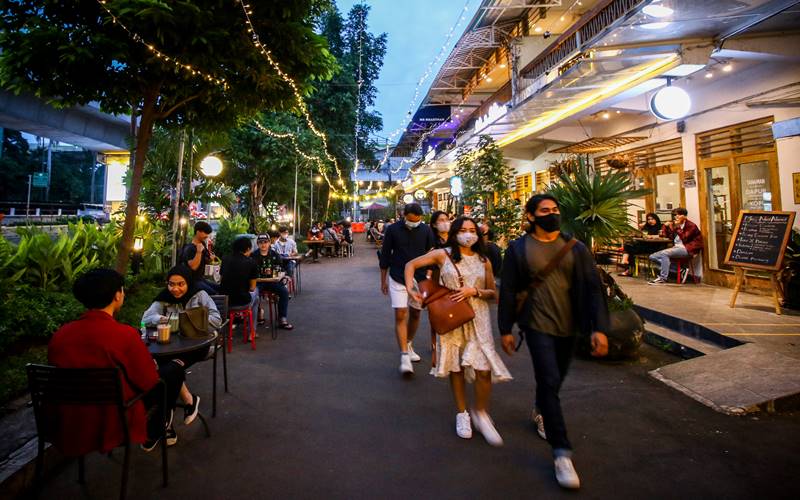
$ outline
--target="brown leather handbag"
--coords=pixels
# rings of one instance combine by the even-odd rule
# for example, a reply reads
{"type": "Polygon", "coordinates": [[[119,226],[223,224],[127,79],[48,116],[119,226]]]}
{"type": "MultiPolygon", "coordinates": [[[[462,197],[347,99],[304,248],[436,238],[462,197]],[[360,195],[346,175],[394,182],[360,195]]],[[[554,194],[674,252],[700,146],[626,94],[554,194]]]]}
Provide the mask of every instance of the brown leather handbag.
{"type": "MultiPolygon", "coordinates": [[[[475,313],[468,301],[455,302],[449,296],[455,291],[439,284],[439,280],[430,279],[419,282],[418,287],[423,297],[423,307],[427,307],[432,330],[440,335],[444,335],[474,319],[475,313]]],[[[447,254],[458,274],[460,286],[464,287],[464,281],[462,276],[451,256],[447,254]]]]}

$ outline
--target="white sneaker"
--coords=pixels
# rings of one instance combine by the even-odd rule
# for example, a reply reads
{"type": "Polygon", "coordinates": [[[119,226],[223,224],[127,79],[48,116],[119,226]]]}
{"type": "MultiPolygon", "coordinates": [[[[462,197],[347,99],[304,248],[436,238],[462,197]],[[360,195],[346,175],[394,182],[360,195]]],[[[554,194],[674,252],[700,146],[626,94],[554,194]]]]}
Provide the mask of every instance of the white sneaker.
{"type": "Polygon", "coordinates": [[[401,361],[399,369],[402,375],[412,375],[414,372],[413,366],[410,357],[406,352],[401,355],[401,361]]]}
{"type": "Polygon", "coordinates": [[[413,347],[412,342],[408,342],[407,347],[407,351],[411,361],[413,362],[417,362],[421,361],[421,357],[413,350],[413,347]]]}
{"type": "Polygon", "coordinates": [[[536,427],[538,435],[543,439],[546,440],[546,435],[544,426],[543,421],[543,417],[536,408],[533,408],[531,416],[531,421],[536,427]]]}
{"type": "Polygon", "coordinates": [[[503,445],[503,440],[495,428],[492,419],[486,412],[473,410],[471,415],[474,426],[484,437],[489,445],[498,447],[503,445]]]}
{"type": "Polygon", "coordinates": [[[472,429],[469,412],[465,411],[457,414],[456,419],[456,432],[458,436],[464,439],[472,439],[472,429]]]}
{"type": "Polygon", "coordinates": [[[555,473],[557,481],[561,487],[571,489],[578,489],[580,486],[580,481],[570,458],[565,456],[555,458],[554,466],[555,464],[555,473]]]}

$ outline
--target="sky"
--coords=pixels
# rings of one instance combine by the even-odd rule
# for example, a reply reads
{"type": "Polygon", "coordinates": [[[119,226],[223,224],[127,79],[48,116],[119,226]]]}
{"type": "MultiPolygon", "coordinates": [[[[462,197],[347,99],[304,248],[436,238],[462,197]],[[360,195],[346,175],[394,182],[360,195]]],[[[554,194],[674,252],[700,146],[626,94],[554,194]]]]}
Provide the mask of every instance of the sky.
{"type": "Polygon", "coordinates": [[[378,91],[375,109],[382,114],[384,127],[379,136],[386,137],[404,124],[418,79],[423,76],[429,64],[436,59],[441,48],[447,39],[448,32],[456,25],[466,4],[467,9],[464,21],[454,32],[441,59],[432,69],[428,78],[420,85],[419,96],[410,111],[415,111],[429,88],[432,80],[458,40],[480,4],[481,0],[335,0],[344,17],[354,4],[366,3],[371,7],[367,29],[374,34],[387,33],[387,49],[381,74],[376,84],[378,91]]]}

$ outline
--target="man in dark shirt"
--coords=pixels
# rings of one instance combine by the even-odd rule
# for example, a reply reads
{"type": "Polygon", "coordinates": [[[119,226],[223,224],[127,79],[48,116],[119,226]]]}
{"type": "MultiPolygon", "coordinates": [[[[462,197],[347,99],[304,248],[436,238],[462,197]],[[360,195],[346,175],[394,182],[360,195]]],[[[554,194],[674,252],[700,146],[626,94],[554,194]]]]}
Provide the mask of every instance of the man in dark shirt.
{"type": "MultiPolygon", "coordinates": [[[[260,277],[267,277],[269,269],[280,268],[285,270],[283,258],[271,246],[271,240],[269,235],[259,235],[257,239],[258,251],[253,255],[260,277]]],[[[260,292],[268,292],[277,295],[278,299],[278,327],[282,329],[292,330],[293,326],[288,321],[288,313],[289,293],[286,285],[282,282],[263,282],[258,284],[258,288],[260,292]]],[[[263,319],[259,318],[259,323],[263,323],[263,319]]]]}
{"type": "Polygon", "coordinates": [[[183,247],[179,258],[179,263],[185,263],[192,271],[192,280],[196,287],[207,292],[211,295],[218,293],[217,287],[204,279],[206,265],[211,261],[211,254],[207,247],[207,241],[210,235],[213,231],[212,227],[206,221],[198,221],[194,227],[194,235],[192,241],[183,247]]]}
{"type": "MultiPolygon", "coordinates": [[[[408,296],[404,278],[405,265],[413,259],[426,253],[434,247],[433,233],[428,226],[421,222],[423,212],[419,204],[412,203],[405,205],[404,218],[386,228],[380,253],[381,287],[383,295],[390,295],[395,314],[395,333],[401,353],[400,373],[404,375],[413,375],[412,361],[420,361],[420,357],[413,350],[412,342],[417,330],[422,305],[408,296]]],[[[415,275],[415,281],[425,280],[425,270],[420,268],[415,275]]]]}
{"type": "Polygon", "coordinates": [[[222,264],[220,272],[222,277],[221,286],[223,293],[229,296],[229,305],[233,307],[248,305],[252,308],[253,320],[257,319],[258,295],[256,287],[256,281],[258,274],[256,263],[250,257],[252,250],[252,244],[250,239],[246,237],[238,237],[233,244],[233,254],[224,258],[222,264]]]}
{"type": "Polygon", "coordinates": [[[559,398],[559,393],[569,366],[577,336],[590,337],[593,356],[605,356],[609,347],[605,333],[609,325],[608,313],[603,288],[591,254],[585,245],[560,232],[560,212],[557,200],[550,195],[536,194],[526,203],[526,216],[530,224],[529,234],[515,240],[508,247],[503,264],[498,314],[503,349],[510,355],[514,352],[513,324],[517,322],[528,345],[533,363],[536,382],[536,406],[531,417],[541,438],[546,438],[553,450],[556,479],[563,488],[577,489],[581,483],[571,461],[572,447],[569,441],[559,398]],[[518,311],[516,299],[526,293],[527,297],[518,311]],[[560,257],[551,271],[541,275],[551,262],[560,257]]]}

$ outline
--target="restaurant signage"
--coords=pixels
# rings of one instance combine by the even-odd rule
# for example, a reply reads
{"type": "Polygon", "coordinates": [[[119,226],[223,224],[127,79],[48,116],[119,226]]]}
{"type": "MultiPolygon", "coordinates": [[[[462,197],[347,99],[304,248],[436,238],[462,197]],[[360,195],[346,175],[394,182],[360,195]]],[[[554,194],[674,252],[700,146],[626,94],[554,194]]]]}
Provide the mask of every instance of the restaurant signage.
{"type": "Polygon", "coordinates": [[[795,212],[763,211],[741,211],[733,233],[733,237],[726,254],[725,264],[729,265],[766,270],[778,271],[781,267],[787,243],[790,236],[795,216],[795,212]]]}

